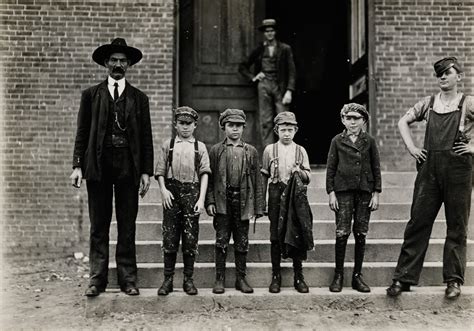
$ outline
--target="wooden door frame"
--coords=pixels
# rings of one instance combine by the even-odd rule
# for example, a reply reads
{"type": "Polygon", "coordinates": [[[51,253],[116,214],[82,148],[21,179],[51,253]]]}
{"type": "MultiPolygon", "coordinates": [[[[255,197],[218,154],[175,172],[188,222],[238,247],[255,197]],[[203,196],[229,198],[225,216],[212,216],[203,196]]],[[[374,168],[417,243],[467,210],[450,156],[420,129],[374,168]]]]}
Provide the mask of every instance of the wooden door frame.
{"type": "Polygon", "coordinates": [[[375,136],[377,129],[376,114],[377,116],[376,89],[376,85],[375,56],[375,0],[367,0],[367,26],[368,60],[368,102],[370,113],[370,135],[375,136]]]}

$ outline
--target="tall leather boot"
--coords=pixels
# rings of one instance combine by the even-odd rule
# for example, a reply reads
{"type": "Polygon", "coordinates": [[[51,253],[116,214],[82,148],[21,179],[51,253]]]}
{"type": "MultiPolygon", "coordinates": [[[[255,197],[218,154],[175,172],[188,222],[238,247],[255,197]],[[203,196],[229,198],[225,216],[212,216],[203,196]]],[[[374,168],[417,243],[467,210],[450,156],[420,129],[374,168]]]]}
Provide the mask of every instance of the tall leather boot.
{"type": "Polygon", "coordinates": [[[212,293],[221,294],[225,292],[225,279],[226,259],[227,253],[226,249],[215,246],[215,254],[216,274],[216,278],[212,293]]]}
{"type": "Polygon", "coordinates": [[[158,295],[163,296],[167,295],[172,292],[173,292],[173,279],[176,261],[177,254],[176,252],[174,253],[165,253],[164,256],[164,280],[162,284],[157,293],[158,295]]]}
{"type": "Polygon", "coordinates": [[[281,284],[281,253],[280,246],[278,242],[279,241],[272,241],[271,244],[271,252],[272,274],[272,279],[271,283],[269,287],[269,292],[272,293],[278,293],[280,292],[281,284]]]}
{"type": "Polygon", "coordinates": [[[335,274],[333,280],[328,289],[332,292],[339,292],[342,290],[343,284],[344,260],[348,236],[343,236],[341,237],[336,237],[335,250],[335,260],[336,258],[335,265],[336,263],[335,274]]]}
{"type": "Polygon", "coordinates": [[[235,288],[243,293],[253,293],[253,289],[247,282],[245,278],[246,274],[246,261],[247,253],[245,252],[240,252],[234,251],[235,255],[236,277],[235,288]]]}
{"type": "Polygon", "coordinates": [[[308,293],[309,289],[307,285],[304,280],[302,264],[302,260],[295,258],[293,258],[294,279],[294,288],[300,293],[308,293]]]}
{"type": "Polygon", "coordinates": [[[355,239],[354,260],[354,269],[352,277],[352,288],[360,292],[364,292],[365,293],[370,292],[370,288],[364,281],[361,273],[363,260],[364,260],[366,237],[364,234],[356,233],[358,234],[354,234],[355,239]]]}
{"type": "Polygon", "coordinates": [[[195,295],[199,292],[198,291],[193,282],[193,272],[194,268],[195,256],[194,254],[183,254],[184,271],[182,272],[184,273],[183,288],[184,292],[188,294],[189,295],[195,295]]]}

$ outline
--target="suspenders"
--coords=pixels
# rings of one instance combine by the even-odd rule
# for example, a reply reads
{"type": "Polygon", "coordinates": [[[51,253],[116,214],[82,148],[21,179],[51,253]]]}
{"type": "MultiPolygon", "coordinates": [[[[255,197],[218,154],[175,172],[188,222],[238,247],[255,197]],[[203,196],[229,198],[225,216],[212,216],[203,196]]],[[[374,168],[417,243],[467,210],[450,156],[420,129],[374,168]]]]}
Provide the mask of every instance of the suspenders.
{"type": "MultiPolygon", "coordinates": [[[[200,173],[199,172],[199,167],[200,159],[198,147],[198,142],[195,138],[194,145],[194,166],[195,174],[193,174],[193,183],[195,180],[195,175],[200,173]]],[[[171,171],[172,175],[172,178],[174,178],[173,170],[172,165],[173,157],[173,153],[175,142],[175,138],[171,138],[170,145],[168,155],[168,166],[171,171]]]]}
{"type": "MultiPolygon", "coordinates": [[[[457,110],[462,112],[461,113],[461,114],[459,126],[459,130],[460,132],[464,132],[465,123],[465,119],[466,115],[465,110],[463,107],[463,105],[466,97],[463,93],[463,95],[458,105],[457,110]]],[[[435,99],[435,95],[430,96],[430,100],[427,111],[428,111],[428,115],[433,108],[435,99]]]]}
{"type": "MultiPolygon", "coordinates": [[[[276,180],[277,183],[280,180],[279,175],[279,165],[278,148],[277,143],[273,143],[273,159],[272,159],[274,170],[274,176],[272,180],[272,182],[276,180]]],[[[295,164],[298,166],[303,163],[303,155],[301,151],[301,146],[297,144],[296,143],[295,156],[295,164]]]]}

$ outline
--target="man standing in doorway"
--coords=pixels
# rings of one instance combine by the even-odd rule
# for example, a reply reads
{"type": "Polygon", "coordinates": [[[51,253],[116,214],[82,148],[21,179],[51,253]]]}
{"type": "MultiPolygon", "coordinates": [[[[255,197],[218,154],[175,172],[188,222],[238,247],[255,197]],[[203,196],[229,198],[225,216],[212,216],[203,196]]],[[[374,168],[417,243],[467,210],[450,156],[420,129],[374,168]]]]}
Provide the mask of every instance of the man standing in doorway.
{"type": "Polygon", "coordinates": [[[106,80],[99,84],[83,91],[78,117],[73,159],[73,172],[70,177],[73,185],[79,189],[83,178],[87,180],[88,201],[90,222],[90,280],[85,295],[91,297],[96,296],[105,291],[108,280],[109,246],[109,231],[112,215],[112,204],[114,193],[118,234],[115,259],[117,266],[117,276],[120,289],[128,295],[138,295],[135,241],[136,218],[138,210],[138,194],[142,197],[146,194],[150,184],[149,176],[153,176],[153,146],[148,96],[124,80],[127,69],[141,60],[142,54],[139,49],[128,46],[123,38],[116,38],[110,44],[102,45],[94,51],[92,58],[98,64],[107,68],[108,76],[106,80]]]}
{"type": "Polygon", "coordinates": [[[470,141],[474,120],[474,99],[458,91],[458,84],[462,78],[461,67],[455,57],[446,57],[434,63],[434,69],[438,82],[440,92],[432,96],[427,96],[417,103],[399,120],[398,125],[403,140],[410,154],[416,159],[418,171],[414,189],[410,220],[406,226],[403,243],[391,286],[387,290],[387,295],[394,297],[400,295],[404,291],[409,291],[411,285],[417,285],[421,272],[433,225],[442,203],[444,203],[447,228],[443,257],[443,281],[448,284],[445,293],[446,298],[453,299],[460,295],[466,266],[467,232],[471,202],[472,183],[471,179],[473,146],[470,141]],[[423,148],[419,148],[414,144],[409,126],[413,121],[427,121],[423,148]]]}
{"type": "Polygon", "coordinates": [[[257,46],[246,60],[239,65],[239,72],[251,81],[257,83],[259,116],[261,128],[261,133],[263,146],[276,142],[273,130],[273,118],[279,113],[289,110],[289,106],[292,101],[292,95],[295,89],[295,66],[293,58],[293,54],[290,46],[276,39],[276,21],[273,19],[264,19],[262,24],[258,29],[264,33],[264,42],[257,46]],[[254,66],[253,74],[249,69],[254,66]]]}

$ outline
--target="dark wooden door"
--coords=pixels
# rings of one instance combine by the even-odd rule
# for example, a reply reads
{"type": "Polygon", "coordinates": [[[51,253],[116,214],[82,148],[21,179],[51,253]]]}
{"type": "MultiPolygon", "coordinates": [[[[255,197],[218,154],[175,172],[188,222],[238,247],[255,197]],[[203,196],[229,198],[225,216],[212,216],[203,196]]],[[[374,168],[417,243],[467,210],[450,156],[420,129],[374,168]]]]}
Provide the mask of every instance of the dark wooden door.
{"type": "Polygon", "coordinates": [[[197,110],[200,116],[199,122],[195,134],[196,138],[206,143],[208,148],[224,138],[223,132],[220,128],[218,122],[219,114],[227,108],[236,108],[243,109],[247,116],[247,124],[244,133],[244,140],[253,144],[258,144],[256,91],[238,72],[238,65],[251,51],[256,45],[258,36],[255,25],[262,20],[264,13],[264,1],[254,0],[181,0],[179,4],[179,87],[178,102],[180,106],[187,105],[197,110]]]}
{"type": "Polygon", "coordinates": [[[258,144],[258,133],[256,91],[238,72],[238,65],[251,51],[256,45],[258,36],[256,27],[263,18],[264,12],[264,2],[257,0],[181,0],[179,8],[179,91],[178,102],[180,106],[186,105],[198,110],[200,118],[195,136],[209,147],[216,143],[224,138],[224,134],[219,125],[219,114],[227,108],[238,108],[244,110],[247,116],[247,123],[244,133],[244,140],[253,144],[258,144]]]}

